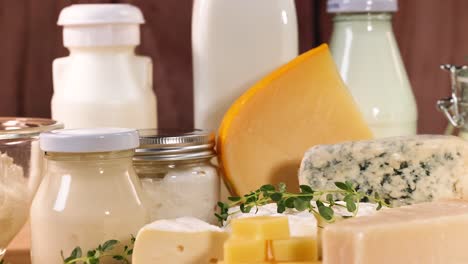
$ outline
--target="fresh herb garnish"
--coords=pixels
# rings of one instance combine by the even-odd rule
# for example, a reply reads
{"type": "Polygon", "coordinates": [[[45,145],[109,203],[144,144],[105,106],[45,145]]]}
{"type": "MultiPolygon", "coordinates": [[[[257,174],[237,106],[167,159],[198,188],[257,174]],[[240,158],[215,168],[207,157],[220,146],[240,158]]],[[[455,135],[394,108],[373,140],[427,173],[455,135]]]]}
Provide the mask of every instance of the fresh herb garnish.
{"type": "Polygon", "coordinates": [[[64,264],[80,263],[85,264],[96,264],[100,263],[100,260],[104,258],[111,258],[120,262],[121,263],[129,264],[131,256],[133,253],[133,245],[135,241],[135,237],[131,235],[131,245],[124,245],[121,253],[110,252],[121,243],[117,240],[109,240],[104,243],[100,245],[95,249],[88,251],[86,255],[83,254],[81,247],[74,248],[69,257],[65,258],[61,250],[61,256],[64,264]]]}
{"type": "Polygon", "coordinates": [[[254,208],[257,212],[259,206],[265,205],[271,203],[276,203],[278,213],[283,213],[288,208],[300,211],[308,211],[330,223],[335,221],[335,213],[334,208],[339,207],[344,208],[355,217],[359,209],[359,202],[364,199],[369,202],[377,204],[376,210],[380,210],[384,206],[389,207],[385,200],[380,197],[378,193],[374,193],[374,195],[369,195],[361,191],[357,191],[356,188],[352,182],[347,181],[345,182],[334,182],[337,189],[331,190],[313,190],[310,186],[304,185],[300,185],[300,193],[294,193],[287,192],[285,183],[281,183],[276,187],[270,184],[264,185],[257,190],[251,192],[243,196],[228,197],[229,203],[218,202],[219,212],[215,214],[221,224],[231,215],[239,213],[248,213],[254,208]],[[229,212],[229,209],[239,205],[239,211],[229,212]]]}

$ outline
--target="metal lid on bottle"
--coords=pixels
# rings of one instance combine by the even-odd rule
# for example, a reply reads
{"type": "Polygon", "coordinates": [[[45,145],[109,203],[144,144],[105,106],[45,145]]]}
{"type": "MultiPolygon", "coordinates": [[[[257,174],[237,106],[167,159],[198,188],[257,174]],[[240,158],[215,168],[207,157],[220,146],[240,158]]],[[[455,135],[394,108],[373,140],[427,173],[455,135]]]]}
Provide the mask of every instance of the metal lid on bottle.
{"type": "Polygon", "coordinates": [[[327,13],[359,13],[366,12],[364,13],[371,12],[396,12],[398,9],[398,0],[328,0],[327,5],[327,13]]]}
{"type": "Polygon", "coordinates": [[[137,148],[134,160],[168,160],[185,160],[214,157],[216,153],[214,149],[215,143],[215,136],[214,132],[210,131],[195,129],[196,130],[174,129],[146,129],[142,130],[139,130],[140,138],[140,147],[137,148]]]}

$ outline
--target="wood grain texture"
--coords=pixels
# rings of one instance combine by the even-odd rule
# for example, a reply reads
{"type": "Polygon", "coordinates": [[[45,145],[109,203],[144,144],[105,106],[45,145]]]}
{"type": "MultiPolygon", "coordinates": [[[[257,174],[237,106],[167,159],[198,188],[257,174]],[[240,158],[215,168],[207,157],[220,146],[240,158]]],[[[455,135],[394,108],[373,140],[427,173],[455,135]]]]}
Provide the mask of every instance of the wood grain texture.
{"type": "Polygon", "coordinates": [[[441,98],[446,97],[450,94],[448,73],[439,69],[439,65],[444,63],[461,64],[467,64],[466,56],[468,55],[468,33],[466,29],[468,22],[468,0],[451,0],[447,1],[431,0],[414,0],[410,1],[400,1],[400,12],[394,16],[394,28],[409,77],[418,103],[419,119],[419,131],[429,133],[441,132],[445,129],[447,122],[440,112],[436,108],[436,101],[441,98]]]}
{"type": "Polygon", "coordinates": [[[299,40],[299,48],[300,54],[314,47],[318,41],[318,37],[315,33],[318,26],[316,12],[315,13],[317,1],[305,0],[295,0],[296,7],[297,13],[299,40]]]}
{"type": "MultiPolygon", "coordinates": [[[[191,18],[192,0],[165,1],[147,0],[84,0],[66,1],[44,0],[39,1],[29,0],[14,1],[0,0],[0,29],[4,37],[0,45],[0,116],[50,116],[50,101],[52,93],[52,81],[51,64],[54,58],[67,55],[67,51],[62,47],[61,28],[55,24],[61,8],[72,3],[121,2],[129,2],[141,8],[145,16],[147,22],[142,28],[142,43],[137,52],[151,57],[154,62],[154,88],[158,96],[159,126],[164,127],[191,127],[193,123],[193,104],[191,52],[191,18]]],[[[464,14],[468,7],[468,0],[412,0],[400,2],[400,11],[394,16],[394,25],[396,36],[417,100],[419,112],[419,133],[441,133],[446,125],[445,119],[435,108],[436,100],[449,94],[448,75],[437,68],[440,63],[467,63],[468,36],[464,27],[468,22],[468,17],[464,14]]],[[[305,51],[323,42],[327,42],[332,28],[331,16],[325,13],[326,0],[296,0],[299,26],[300,50],[305,51]]]]}
{"type": "Polygon", "coordinates": [[[133,0],[131,1],[118,1],[121,2],[129,2],[137,6],[142,9],[146,22],[142,29],[142,43],[137,52],[153,59],[154,89],[157,95],[158,103],[158,117],[159,127],[170,128],[193,127],[193,87],[191,41],[191,24],[192,0],[163,1],[133,0]]]}

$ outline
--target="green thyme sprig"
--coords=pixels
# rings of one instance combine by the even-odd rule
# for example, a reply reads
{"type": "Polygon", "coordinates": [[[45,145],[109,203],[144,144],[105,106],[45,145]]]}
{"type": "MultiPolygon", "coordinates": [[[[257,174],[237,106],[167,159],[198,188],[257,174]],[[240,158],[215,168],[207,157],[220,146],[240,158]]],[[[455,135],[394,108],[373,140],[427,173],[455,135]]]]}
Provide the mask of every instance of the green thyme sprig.
{"type": "Polygon", "coordinates": [[[300,193],[289,193],[285,184],[281,183],[276,187],[270,184],[261,186],[258,190],[253,191],[243,196],[228,197],[229,203],[218,202],[219,212],[215,214],[221,224],[231,215],[239,213],[249,213],[254,209],[258,212],[258,207],[264,205],[271,203],[276,203],[278,213],[283,213],[288,208],[300,211],[308,211],[328,222],[335,222],[335,213],[334,209],[338,207],[346,208],[347,211],[353,215],[349,217],[356,216],[359,209],[359,202],[363,200],[377,204],[377,210],[379,210],[384,206],[389,207],[389,204],[376,193],[369,195],[361,191],[358,191],[352,182],[347,181],[345,182],[334,182],[337,189],[331,190],[313,190],[310,186],[304,185],[300,185],[300,193]],[[239,211],[229,212],[229,208],[239,206],[239,211]]]}
{"type": "Polygon", "coordinates": [[[122,252],[118,253],[111,252],[116,246],[121,243],[117,240],[109,240],[104,243],[100,245],[95,249],[89,250],[84,256],[81,247],[75,247],[69,256],[65,258],[62,250],[61,252],[61,256],[64,264],[80,263],[81,264],[96,264],[100,263],[101,259],[106,258],[111,258],[125,264],[129,264],[131,256],[133,253],[133,247],[135,240],[135,238],[132,234],[131,239],[131,245],[124,245],[122,252]]]}

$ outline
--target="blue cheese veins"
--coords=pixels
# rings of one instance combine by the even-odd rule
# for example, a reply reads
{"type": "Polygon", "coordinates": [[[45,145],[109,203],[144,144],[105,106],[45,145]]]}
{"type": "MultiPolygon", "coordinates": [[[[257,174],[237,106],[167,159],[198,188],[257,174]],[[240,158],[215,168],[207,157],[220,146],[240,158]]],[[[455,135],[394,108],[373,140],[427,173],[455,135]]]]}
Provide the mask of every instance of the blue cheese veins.
{"type": "Polygon", "coordinates": [[[421,136],[397,137],[364,141],[348,142],[340,144],[316,146],[307,151],[302,161],[299,173],[299,182],[317,189],[335,188],[334,182],[350,180],[356,184],[358,189],[369,194],[377,192],[393,206],[398,206],[430,201],[445,198],[464,198],[464,193],[468,186],[468,142],[453,136],[431,135],[419,135],[421,136]]]}

